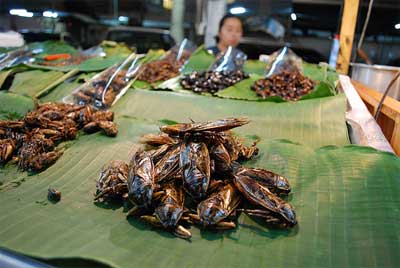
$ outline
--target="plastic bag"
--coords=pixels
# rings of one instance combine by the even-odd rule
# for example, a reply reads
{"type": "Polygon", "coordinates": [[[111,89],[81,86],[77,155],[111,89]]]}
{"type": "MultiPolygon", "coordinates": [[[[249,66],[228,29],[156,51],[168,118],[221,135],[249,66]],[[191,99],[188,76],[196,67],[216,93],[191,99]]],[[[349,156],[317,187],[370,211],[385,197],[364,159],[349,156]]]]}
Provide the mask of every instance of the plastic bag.
{"type": "Polygon", "coordinates": [[[102,45],[96,45],[80,52],[81,55],[89,58],[94,57],[103,57],[107,56],[105,51],[104,50],[101,46],[102,45]]]}
{"type": "Polygon", "coordinates": [[[226,51],[226,52],[221,55],[218,56],[216,60],[211,66],[209,70],[217,72],[226,71],[235,71],[240,70],[242,69],[244,64],[247,59],[247,55],[242,52],[241,51],[230,46],[229,46],[226,51]]]}
{"type": "Polygon", "coordinates": [[[166,57],[172,57],[180,66],[184,65],[194,51],[196,50],[197,46],[185,37],[180,44],[176,45],[170,49],[167,53],[166,57]]]}
{"type": "Polygon", "coordinates": [[[273,53],[269,58],[269,62],[270,62],[267,66],[266,73],[265,77],[270,77],[271,75],[278,74],[282,73],[283,71],[294,72],[298,72],[302,73],[303,72],[302,63],[302,59],[295,54],[291,49],[285,46],[281,49],[273,53]]]}
{"type": "Polygon", "coordinates": [[[143,66],[141,73],[138,79],[153,84],[157,82],[164,81],[168,80],[175,77],[179,75],[190,56],[196,48],[194,44],[187,39],[184,39],[180,44],[173,47],[169,50],[163,58],[156,60],[150,62],[143,66]]]}
{"type": "Polygon", "coordinates": [[[35,49],[31,50],[27,45],[23,47],[3,54],[0,60],[0,71],[6,68],[10,68],[22,63],[31,63],[35,60],[33,56],[36,54],[42,53],[44,49],[35,49]]]}
{"type": "Polygon", "coordinates": [[[72,94],[64,98],[62,102],[69,103],[73,103],[83,105],[89,104],[97,108],[105,109],[109,108],[117,102],[126,92],[138,76],[140,67],[141,65],[139,61],[140,56],[134,53],[130,54],[121,65],[116,64],[96,75],[88,81],[74,90],[72,94]],[[131,64],[128,66],[131,61],[131,64]]]}

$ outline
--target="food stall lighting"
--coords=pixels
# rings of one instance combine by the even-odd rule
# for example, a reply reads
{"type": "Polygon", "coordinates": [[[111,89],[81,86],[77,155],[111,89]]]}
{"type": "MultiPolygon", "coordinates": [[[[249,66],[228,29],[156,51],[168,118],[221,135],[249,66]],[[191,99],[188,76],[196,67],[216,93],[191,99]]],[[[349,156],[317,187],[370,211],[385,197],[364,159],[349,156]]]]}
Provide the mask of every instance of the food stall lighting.
{"type": "Polygon", "coordinates": [[[291,13],[290,18],[291,16],[291,20],[296,21],[297,19],[297,15],[295,13],[291,13]]]}
{"type": "Polygon", "coordinates": [[[58,17],[58,13],[56,12],[49,11],[45,11],[41,14],[45,17],[53,18],[57,18],[58,17]]]}
{"type": "Polygon", "coordinates": [[[120,22],[128,22],[129,18],[125,16],[119,16],[118,19],[120,22]]]}
{"type": "Polygon", "coordinates": [[[33,13],[31,12],[29,12],[25,9],[12,9],[8,12],[10,13],[8,14],[15,15],[23,17],[33,17],[33,13]]]}
{"type": "Polygon", "coordinates": [[[246,12],[246,8],[242,7],[234,7],[230,9],[230,13],[235,15],[240,14],[242,14],[246,12]]]}
{"type": "Polygon", "coordinates": [[[395,26],[395,29],[400,29],[400,23],[396,23],[398,24],[395,24],[394,28],[395,26]]]}

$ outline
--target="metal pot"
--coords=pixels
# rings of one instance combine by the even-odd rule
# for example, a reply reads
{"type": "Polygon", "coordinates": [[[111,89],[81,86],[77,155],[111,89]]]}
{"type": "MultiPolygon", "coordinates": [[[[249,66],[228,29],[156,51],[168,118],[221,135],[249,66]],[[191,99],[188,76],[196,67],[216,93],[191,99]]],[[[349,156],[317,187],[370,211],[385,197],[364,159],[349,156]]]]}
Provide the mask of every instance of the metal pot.
{"type": "MultiPolygon", "coordinates": [[[[395,75],[396,73],[400,71],[400,68],[398,67],[379,65],[370,65],[358,63],[351,63],[352,70],[351,71],[351,78],[364,84],[382,93],[384,92],[388,85],[395,75]]],[[[400,100],[400,79],[397,80],[392,86],[387,96],[400,100]]]]}

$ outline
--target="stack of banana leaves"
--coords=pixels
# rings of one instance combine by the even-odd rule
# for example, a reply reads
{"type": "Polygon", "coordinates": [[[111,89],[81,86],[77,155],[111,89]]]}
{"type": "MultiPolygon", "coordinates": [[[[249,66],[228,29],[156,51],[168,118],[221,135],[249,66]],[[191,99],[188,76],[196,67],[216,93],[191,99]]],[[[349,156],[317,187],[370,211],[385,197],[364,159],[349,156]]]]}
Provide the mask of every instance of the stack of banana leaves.
{"type": "MultiPolygon", "coordinates": [[[[400,267],[399,221],[400,187],[400,159],[395,155],[350,143],[345,119],[346,97],[335,91],[337,75],[325,65],[303,64],[304,75],[316,82],[315,89],[298,101],[288,102],[278,98],[260,98],[250,87],[264,75],[265,63],[248,60],[243,69],[250,77],[213,94],[198,94],[182,89],[179,82],[183,75],[207,70],[215,58],[200,47],[188,60],[175,78],[153,83],[137,80],[119,101],[109,108],[114,114],[114,121],[118,128],[117,137],[110,138],[101,133],[83,134],[83,130],[77,131],[76,139],[57,144],[57,150],[64,151],[55,163],[42,171],[32,172],[22,170],[11,161],[0,167],[0,247],[61,267],[197,267],[400,267]],[[266,225],[265,221],[244,212],[245,207],[239,207],[228,231],[202,227],[196,224],[185,226],[192,239],[178,239],[168,230],[152,226],[138,217],[125,218],[132,204],[111,200],[96,202],[96,184],[102,176],[102,168],[113,160],[129,163],[144,149],[140,138],[149,133],[160,134],[160,126],[175,125],[180,122],[212,122],[220,118],[238,118],[247,117],[250,123],[231,130],[232,135],[248,147],[256,142],[259,153],[241,164],[242,169],[264,169],[280,175],[290,181],[291,191],[285,198],[296,213],[296,224],[290,228],[274,228],[266,225]],[[48,199],[48,188],[59,195],[58,203],[48,199]]],[[[33,45],[42,49],[33,62],[26,62],[3,69],[0,73],[0,120],[20,120],[37,107],[37,103],[58,102],[97,73],[114,64],[122,62],[132,51],[123,45],[106,43],[101,46],[106,55],[81,59],[74,57],[80,53],[64,44],[45,43],[33,45]],[[55,62],[43,64],[50,55],[57,55],[55,62]],[[63,54],[71,55],[70,64],[64,63],[63,54]]],[[[150,51],[142,60],[144,65],[162,57],[163,51],[150,51]]],[[[153,221],[157,216],[151,211],[145,214],[153,221]]],[[[4,148],[0,147],[0,155],[4,154],[4,148]]],[[[239,190],[240,197],[246,199],[239,190]]]]}

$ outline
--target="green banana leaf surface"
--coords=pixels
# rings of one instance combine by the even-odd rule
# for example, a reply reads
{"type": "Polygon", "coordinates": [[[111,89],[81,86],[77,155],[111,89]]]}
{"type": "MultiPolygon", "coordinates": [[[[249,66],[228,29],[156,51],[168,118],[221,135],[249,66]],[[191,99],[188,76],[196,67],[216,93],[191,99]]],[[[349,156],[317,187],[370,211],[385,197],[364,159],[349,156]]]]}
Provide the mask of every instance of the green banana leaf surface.
{"type": "Polygon", "coordinates": [[[33,110],[34,106],[34,100],[28,96],[25,96],[7,92],[1,90],[0,95],[0,120],[9,120],[18,119],[24,116],[28,111],[33,110]]]}
{"type": "Polygon", "coordinates": [[[33,69],[50,70],[65,72],[75,69],[84,72],[89,72],[100,71],[106,69],[114,64],[122,62],[126,56],[122,55],[114,55],[116,56],[103,57],[95,57],[88,59],[84,61],[79,64],[74,64],[63,66],[47,66],[36,64],[25,64],[29,67],[33,69]]]}
{"type": "MultiPolygon", "coordinates": [[[[79,71],[86,72],[100,71],[109,67],[116,63],[122,62],[131,52],[132,50],[125,45],[113,42],[110,43],[104,42],[99,46],[102,47],[106,54],[106,57],[101,57],[99,56],[87,59],[79,64],[74,64],[63,66],[49,66],[41,65],[37,63],[25,64],[29,67],[35,69],[49,70],[66,72],[74,69],[78,69],[79,71]]],[[[79,52],[76,49],[69,45],[63,42],[57,41],[44,41],[46,42],[41,42],[29,44],[30,48],[39,48],[43,50],[43,52],[34,56],[38,61],[42,60],[44,56],[54,54],[66,53],[71,54],[75,54],[79,52]]]]}
{"type": "Polygon", "coordinates": [[[10,69],[8,70],[0,71],[0,88],[1,88],[7,78],[12,72],[12,70],[10,69]]]}
{"type": "Polygon", "coordinates": [[[297,103],[250,102],[184,94],[138,90],[131,90],[113,108],[120,131],[116,138],[107,137],[100,133],[89,135],[80,134],[77,140],[63,145],[64,155],[52,166],[37,175],[19,171],[11,163],[0,169],[0,246],[43,259],[57,259],[59,264],[76,258],[92,260],[115,267],[253,267],[396,267],[400,265],[397,223],[400,219],[398,205],[400,201],[400,161],[396,156],[369,148],[349,145],[344,121],[345,99],[343,95],[309,100],[297,103]],[[235,134],[248,139],[259,138],[260,155],[244,164],[250,166],[266,168],[288,177],[292,187],[292,192],[288,199],[295,207],[299,223],[295,228],[288,230],[268,229],[259,221],[242,214],[238,220],[236,229],[223,232],[202,230],[196,227],[189,228],[193,236],[190,242],[175,237],[168,232],[151,227],[135,219],[125,220],[126,207],[115,204],[94,204],[93,199],[96,179],[102,166],[112,159],[128,160],[139,147],[138,138],[145,133],[157,133],[160,125],[168,121],[210,120],[228,116],[248,116],[253,122],[235,130],[235,134]],[[55,204],[49,202],[46,198],[49,185],[63,192],[61,201],[55,204]]]}
{"type": "Polygon", "coordinates": [[[73,54],[77,53],[77,50],[73,47],[65,42],[61,41],[47,40],[49,41],[39,42],[35,42],[28,44],[29,49],[33,50],[37,49],[41,49],[41,53],[35,55],[36,58],[42,58],[47,55],[56,54],[63,54],[61,53],[73,54]]]}
{"type": "Polygon", "coordinates": [[[51,102],[51,101],[62,102],[64,97],[70,95],[75,89],[79,87],[82,83],[74,81],[75,82],[66,82],[62,83],[59,85],[53,90],[48,94],[40,98],[39,99],[40,103],[51,102]]]}
{"type": "Polygon", "coordinates": [[[18,94],[23,95],[27,95],[33,97],[40,92],[45,88],[64,76],[64,72],[54,71],[30,70],[32,71],[28,71],[16,74],[9,91],[18,94]]]}

